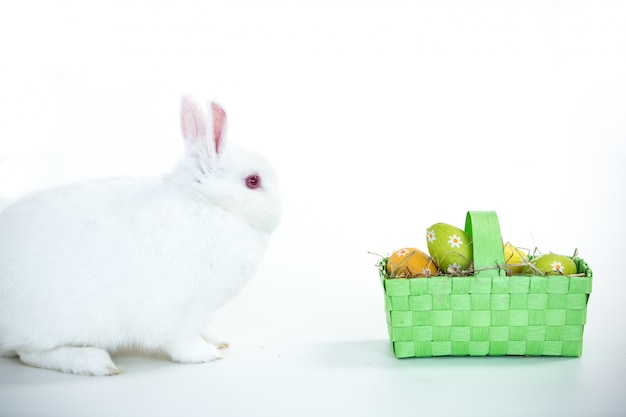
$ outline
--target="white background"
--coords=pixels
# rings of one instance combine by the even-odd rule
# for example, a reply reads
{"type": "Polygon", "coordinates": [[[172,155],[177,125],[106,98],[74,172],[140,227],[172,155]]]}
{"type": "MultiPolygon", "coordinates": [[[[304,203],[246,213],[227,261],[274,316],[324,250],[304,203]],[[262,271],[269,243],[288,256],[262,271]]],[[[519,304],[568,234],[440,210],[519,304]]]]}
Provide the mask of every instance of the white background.
{"type": "Polygon", "coordinates": [[[217,314],[215,322],[233,342],[223,361],[199,366],[174,365],[162,359],[126,354],[113,357],[126,373],[112,378],[86,378],[27,368],[12,359],[0,358],[0,416],[164,415],[271,416],[312,415],[520,415],[625,416],[624,381],[626,357],[623,257],[626,155],[626,2],[598,1],[145,1],[8,2],[0,7],[0,198],[13,199],[39,188],[95,177],[119,175],[157,175],[170,169],[182,151],[177,114],[180,96],[187,92],[222,103],[229,115],[229,139],[265,153],[279,171],[284,202],[284,220],[256,277],[240,296],[217,314]],[[463,227],[466,210],[497,210],[504,239],[524,248],[570,254],[577,248],[595,272],[582,358],[451,358],[400,360],[393,358],[386,332],[382,289],[374,266],[379,257],[406,245],[426,249],[425,228],[439,221],[463,227]]]}

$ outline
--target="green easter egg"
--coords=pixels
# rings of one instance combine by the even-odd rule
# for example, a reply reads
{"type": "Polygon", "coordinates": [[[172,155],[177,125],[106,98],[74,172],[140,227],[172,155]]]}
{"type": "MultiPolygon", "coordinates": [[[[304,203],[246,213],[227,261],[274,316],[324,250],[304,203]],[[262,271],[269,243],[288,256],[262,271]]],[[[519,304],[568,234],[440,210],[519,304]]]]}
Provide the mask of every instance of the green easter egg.
{"type": "MultiPolygon", "coordinates": [[[[577,273],[577,267],[573,260],[569,257],[564,255],[550,254],[546,254],[531,260],[531,264],[542,273],[546,275],[568,275],[577,273]]],[[[527,274],[532,274],[537,273],[531,270],[533,269],[527,267],[523,272],[527,274]]]]}
{"type": "Polygon", "coordinates": [[[455,274],[469,269],[472,263],[473,257],[473,253],[472,242],[470,236],[462,230],[454,226],[443,223],[437,223],[427,229],[427,244],[430,255],[443,273],[449,273],[451,269],[455,274]]]}

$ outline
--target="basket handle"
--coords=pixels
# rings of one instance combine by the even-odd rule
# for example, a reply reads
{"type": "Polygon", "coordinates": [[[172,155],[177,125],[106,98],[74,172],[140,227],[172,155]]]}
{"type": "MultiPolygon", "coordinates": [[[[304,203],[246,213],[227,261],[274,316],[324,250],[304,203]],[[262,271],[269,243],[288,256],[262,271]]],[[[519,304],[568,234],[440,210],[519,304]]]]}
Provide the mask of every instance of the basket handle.
{"type": "Polygon", "coordinates": [[[475,272],[474,276],[481,277],[506,276],[506,272],[504,268],[504,253],[502,240],[498,218],[495,211],[468,211],[466,216],[465,231],[472,239],[473,245],[473,254],[474,270],[488,267],[503,266],[500,268],[487,269],[475,272]]]}

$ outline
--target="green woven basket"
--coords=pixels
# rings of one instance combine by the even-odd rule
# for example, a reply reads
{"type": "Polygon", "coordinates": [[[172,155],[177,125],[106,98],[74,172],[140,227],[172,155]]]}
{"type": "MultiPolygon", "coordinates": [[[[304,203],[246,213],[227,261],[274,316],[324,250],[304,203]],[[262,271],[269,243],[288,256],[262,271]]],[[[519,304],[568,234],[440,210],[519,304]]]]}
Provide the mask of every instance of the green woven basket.
{"type": "Polygon", "coordinates": [[[496,267],[505,265],[498,219],[495,212],[471,211],[467,213],[465,230],[473,239],[474,269],[483,269],[470,276],[440,276],[429,278],[389,279],[383,266],[387,259],[381,260],[380,274],[385,294],[385,306],[389,334],[396,358],[444,356],[496,356],[511,355],[579,357],[582,353],[583,328],[586,321],[587,303],[592,284],[592,272],[582,259],[574,258],[580,276],[538,276],[520,275],[506,276],[505,269],[496,267]]]}

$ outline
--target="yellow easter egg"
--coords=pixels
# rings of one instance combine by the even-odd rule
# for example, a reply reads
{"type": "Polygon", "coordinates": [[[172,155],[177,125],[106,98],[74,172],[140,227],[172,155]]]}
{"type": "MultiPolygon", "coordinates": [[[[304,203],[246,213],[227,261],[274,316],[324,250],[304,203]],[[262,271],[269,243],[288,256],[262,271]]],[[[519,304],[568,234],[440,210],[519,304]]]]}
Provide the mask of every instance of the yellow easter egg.
{"type": "Polygon", "coordinates": [[[512,274],[521,274],[525,268],[524,264],[528,262],[528,256],[521,250],[513,245],[508,241],[504,246],[504,259],[507,266],[507,270],[512,274]]]}

